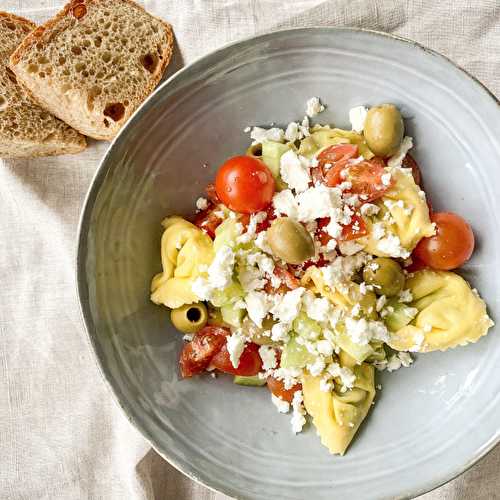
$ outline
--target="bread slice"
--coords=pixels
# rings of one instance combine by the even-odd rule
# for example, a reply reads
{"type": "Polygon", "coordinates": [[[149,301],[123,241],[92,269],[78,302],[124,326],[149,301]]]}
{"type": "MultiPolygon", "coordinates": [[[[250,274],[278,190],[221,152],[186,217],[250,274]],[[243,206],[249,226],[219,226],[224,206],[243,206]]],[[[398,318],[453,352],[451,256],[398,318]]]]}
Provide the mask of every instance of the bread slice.
{"type": "Polygon", "coordinates": [[[30,21],[8,13],[0,12],[0,157],[9,158],[31,157],[53,155],[79,152],[86,147],[85,138],[69,126],[38,106],[35,102],[18,84],[15,76],[8,67],[10,55],[21,42],[36,26],[30,21]]]}
{"type": "Polygon", "coordinates": [[[10,67],[19,79],[30,91],[42,106],[84,134],[97,139],[108,140],[112,139],[135,110],[159,82],[171,57],[173,46],[173,35],[170,25],[152,16],[131,0],[72,0],[55,17],[36,29],[24,40],[11,57],[10,67]]]}

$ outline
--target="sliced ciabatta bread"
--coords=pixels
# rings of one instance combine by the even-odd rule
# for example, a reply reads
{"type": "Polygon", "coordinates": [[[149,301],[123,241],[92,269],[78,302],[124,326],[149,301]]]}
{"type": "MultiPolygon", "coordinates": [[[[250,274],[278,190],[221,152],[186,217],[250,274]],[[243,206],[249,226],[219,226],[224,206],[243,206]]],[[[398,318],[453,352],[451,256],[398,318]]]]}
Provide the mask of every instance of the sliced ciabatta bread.
{"type": "Polygon", "coordinates": [[[84,134],[98,139],[111,140],[134,111],[159,82],[171,57],[173,46],[173,37],[170,25],[152,16],[131,0],[72,0],[52,19],[32,32],[21,44],[11,57],[11,68],[19,79],[45,108],[84,134]]]}
{"type": "Polygon", "coordinates": [[[86,147],[85,138],[65,123],[38,106],[35,102],[17,82],[15,76],[9,68],[9,57],[21,42],[36,26],[29,20],[0,11],[0,157],[7,158],[31,157],[73,153],[77,153],[86,147]]]}

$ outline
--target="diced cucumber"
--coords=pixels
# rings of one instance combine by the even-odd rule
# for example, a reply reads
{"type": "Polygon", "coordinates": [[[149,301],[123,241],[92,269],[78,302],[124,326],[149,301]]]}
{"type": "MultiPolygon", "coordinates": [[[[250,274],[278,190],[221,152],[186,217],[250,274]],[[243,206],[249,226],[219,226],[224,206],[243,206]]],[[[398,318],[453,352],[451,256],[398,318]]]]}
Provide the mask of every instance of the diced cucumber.
{"type": "Polygon", "coordinates": [[[348,335],[343,331],[342,325],[338,324],[336,330],[337,335],[335,340],[337,344],[341,349],[347,353],[359,363],[362,363],[367,358],[374,353],[373,349],[369,344],[365,345],[360,345],[352,342],[348,335]]]}
{"type": "Polygon", "coordinates": [[[236,298],[240,298],[244,296],[244,292],[240,284],[233,281],[226,288],[222,290],[215,290],[212,296],[211,301],[214,306],[219,307],[231,303],[232,300],[236,298]]]}
{"type": "Polygon", "coordinates": [[[261,379],[258,375],[252,376],[241,376],[235,375],[233,381],[234,383],[239,385],[246,386],[264,386],[266,383],[266,379],[261,379]]]}
{"type": "Polygon", "coordinates": [[[407,325],[415,318],[419,311],[415,308],[411,307],[406,304],[395,301],[390,301],[385,308],[392,307],[393,311],[388,314],[384,319],[385,324],[389,330],[395,332],[407,325]]]}
{"type": "Polygon", "coordinates": [[[284,347],[282,352],[280,366],[283,368],[302,368],[309,364],[314,362],[315,358],[312,354],[307,351],[306,347],[298,343],[295,337],[292,337],[284,347]]]}
{"type": "Polygon", "coordinates": [[[304,313],[300,313],[294,321],[292,326],[294,331],[300,336],[306,339],[312,340],[316,339],[320,336],[321,332],[321,328],[319,324],[315,321],[307,317],[304,313]]]}
{"type": "Polygon", "coordinates": [[[228,246],[232,247],[235,246],[238,234],[236,226],[237,222],[235,219],[231,218],[227,219],[218,226],[215,231],[215,237],[213,245],[214,251],[217,252],[220,248],[224,246],[228,246]]]}
{"type": "Polygon", "coordinates": [[[221,307],[221,312],[223,321],[228,324],[232,326],[237,328],[241,327],[243,318],[245,314],[245,310],[240,308],[235,308],[233,304],[226,304],[221,307]]]}
{"type": "Polygon", "coordinates": [[[290,149],[290,144],[284,144],[272,141],[264,141],[262,144],[262,160],[270,170],[275,179],[278,190],[282,190],[288,187],[286,183],[281,179],[280,172],[280,159],[283,154],[290,149]]]}

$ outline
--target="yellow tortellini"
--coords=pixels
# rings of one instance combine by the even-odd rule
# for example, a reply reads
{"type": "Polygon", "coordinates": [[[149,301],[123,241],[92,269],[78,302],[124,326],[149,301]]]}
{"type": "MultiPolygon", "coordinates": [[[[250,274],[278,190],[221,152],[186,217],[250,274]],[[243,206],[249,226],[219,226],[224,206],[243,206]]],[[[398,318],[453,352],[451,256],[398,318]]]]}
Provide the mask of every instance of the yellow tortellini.
{"type": "Polygon", "coordinates": [[[320,437],[322,444],[327,447],[332,454],[344,454],[362,422],[368,414],[375,396],[374,375],[374,367],[365,363],[355,366],[355,361],[347,356],[341,356],[340,366],[351,368],[356,376],[354,387],[343,393],[339,391],[325,392],[320,389],[320,377],[316,377],[309,374],[305,374],[302,381],[304,404],[308,413],[313,419],[313,423],[320,437]],[[346,363],[345,358],[351,360],[346,363]]]}
{"type": "Polygon", "coordinates": [[[391,174],[394,185],[376,204],[379,208],[379,212],[375,216],[365,217],[369,235],[357,241],[365,246],[365,251],[371,254],[382,257],[399,257],[399,255],[392,255],[388,252],[386,247],[381,245],[381,240],[391,236],[397,236],[403,249],[410,253],[422,238],[432,236],[435,232],[434,227],[430,220],[428,207],[424,197],[420,196],[421,189],[415,183],[412,175],[399,169],[394,169],[391,174]],[[383,234],[378,234],[381,229],[383,234]]]}
{"type": "Polygon", "coordinates": [[[471,289],[467,282],[457,274],[443,271],[421,270],[416,273],[406,281],[406,287],[412,292],[413,300],[409,305],[419,311],[412,323],[392,334],[389,344],[393,349],[405,351],[428,352],[438,350],[444,350],[469,343],[475,342],[486,333],[493,324],[487,313],[485,304],[476,291],[471,289]]]}
{"type": "Polygon", "coordinates": [[[310,136],[302,141],[299,150],[299,154],[309,157],[319,149],[332,145],[349,143],[358,145],[360,155],[361,155],[366,159],[371,159],[375,155],[369,149],[363,136],[356,132],[335,128],[331,129],[330,127],[315,127],[310,136]]]}
{"type": "Polygon", "coordinates": [[[173,308],[199,301],[192,290],[193,281],[201,274],[200,266],[208,266],[213,259],[213,247],[212,240],[198,228],[181,217],[173,216],[166,219],[161,223],[165,229],[161,241],[161,256],[163,272],[156,275],[153,279],[151,285],[151,300],[157,304],[163,304],[168,307],[173,308]]]}

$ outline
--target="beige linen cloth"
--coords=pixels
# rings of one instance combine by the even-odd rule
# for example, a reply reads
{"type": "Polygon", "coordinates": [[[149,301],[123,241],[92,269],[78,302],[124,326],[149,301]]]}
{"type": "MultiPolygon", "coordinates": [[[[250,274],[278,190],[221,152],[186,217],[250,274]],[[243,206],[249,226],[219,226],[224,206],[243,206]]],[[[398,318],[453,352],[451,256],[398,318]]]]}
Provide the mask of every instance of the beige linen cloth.
{"type": "MultiPolygon", "coordinates": [[[[82,499],[228,499],[224,495],[211,492],[185,478],[160,458],[126,420],[102,381],[87,343],[79,312],[75,290],[74,260],[77,222],[87,188],[107,145],[91,141],[87,151],[76,156],[19,161],[0,162],[0,498],[12,500],[39,499],[63,500],[82,499]]],[[[450,57],[485,83],[496,95],[500,95],[500,0],[401,1],[379,0],[145,0],[146,7],[173,24],[177,42],[175,57],[169,73],[229,41],[270,30],[292,26],[354,26],[386,31],[414,39],[450,57]]],[[[424,496],[425,500],[500,498],[500,446],[474,467],[447,485],[424,496]]],[[[41,21],[51,16],[64,2],[55,0],[0,0],[0,8],[41,21]]]]}

